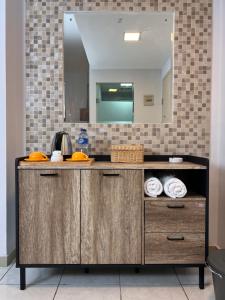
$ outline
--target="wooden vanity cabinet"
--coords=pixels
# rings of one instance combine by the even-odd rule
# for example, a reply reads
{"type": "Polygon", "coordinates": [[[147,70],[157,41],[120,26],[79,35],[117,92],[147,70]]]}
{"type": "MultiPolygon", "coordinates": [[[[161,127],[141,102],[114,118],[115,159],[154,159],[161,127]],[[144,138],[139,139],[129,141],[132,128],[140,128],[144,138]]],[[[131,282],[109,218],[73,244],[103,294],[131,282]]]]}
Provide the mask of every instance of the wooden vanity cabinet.
{"type": "Polygon", "coordinates": [[[20,267],[21,289],[25,289],[25,268],[48,266],[48,267],[72,265],[87,267],[93,265],[134,265],[134,267],[156,265],[167,265],[191,267],[199,267],[199,287],[204,288],[204,267],[208,252],[208,160],[195,157],[189,157],[190,161],[172,165],[168,162],[168,158],[163,157],[164,161],[149,161],[142,164],[123,164],[98,161],[89,166],[74,164],[66,161],[58,163],[46,162],[38,163],[24,162],[22,157],[16,161],[16,224],[17,254],[16,265],[20,267]],[[172,199],[164,195],[156,198],[146,197],[144,193],[144,178],[149,172],[159,174],[166,172],[177,172],[177,177],[184,176],[188,186],[188,195],[181,199],[172,199]]]}
{"type": "Polygon", "coordinates": [[[141,264],[141,241],[142,227],[141,218],[142,211],[141,207],[142,201],[142,170],[81,170],[81,227],[81,264],[141,264]]]}
{"type": "Polygon", "coordinates": [[[80,264],[80,170],[20,170],[19,173],[19,256],[19,264],[80,264]]]}

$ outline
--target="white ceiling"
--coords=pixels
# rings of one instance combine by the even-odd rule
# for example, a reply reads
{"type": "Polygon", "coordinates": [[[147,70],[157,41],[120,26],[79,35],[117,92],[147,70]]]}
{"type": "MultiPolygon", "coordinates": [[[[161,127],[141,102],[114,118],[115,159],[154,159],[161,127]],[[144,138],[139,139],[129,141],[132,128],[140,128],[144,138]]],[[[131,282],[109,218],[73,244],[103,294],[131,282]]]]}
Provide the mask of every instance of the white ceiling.
{"type": "Polygon", "coordinates": [[[66,13],[64,19],[64,41],[65,63],[71,68],[85,62],[87,56],[91,69],[161,69],[165,63],[172,54],[171,32],[173,32],[173,13],[146,13],[148,12],[138,13],[98,12],[76,12],[72,13],[66,13]],[[141,38],[139,42],[124,42],[124,32],[133,32],[141,31],[141,38]]]}
{"type": "MultiPolygon", "coordinates": [[[[74,36],[73,30],[76,30],[76,24],[79,31],[91,69],[161,69],[165,63],[172,54],[171,32],[173,32],[173,13],[129,13],[107,12],[75,12],[72,14],[66,14],[75,17],[75,26],[70,22],[70,31],[67,27],[67,44],[72,42],[68,35],[74,36]],[[124,42],[124,32],[141,32],[141,39],[138,43],[132,42],[124,42]]],[[[68,27],[69,25],[64,25],[68,27]]]]}

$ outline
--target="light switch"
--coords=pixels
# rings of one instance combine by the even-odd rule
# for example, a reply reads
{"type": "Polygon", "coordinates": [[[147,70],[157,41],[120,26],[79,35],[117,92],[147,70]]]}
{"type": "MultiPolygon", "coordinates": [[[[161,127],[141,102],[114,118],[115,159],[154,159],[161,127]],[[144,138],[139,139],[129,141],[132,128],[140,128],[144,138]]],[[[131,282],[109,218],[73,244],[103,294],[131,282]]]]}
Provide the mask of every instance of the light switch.
{"type": "Polygon", "coordinates": [[[144,106],[153,106],[154,104],[154,95],[144,95],[144,106]]]}

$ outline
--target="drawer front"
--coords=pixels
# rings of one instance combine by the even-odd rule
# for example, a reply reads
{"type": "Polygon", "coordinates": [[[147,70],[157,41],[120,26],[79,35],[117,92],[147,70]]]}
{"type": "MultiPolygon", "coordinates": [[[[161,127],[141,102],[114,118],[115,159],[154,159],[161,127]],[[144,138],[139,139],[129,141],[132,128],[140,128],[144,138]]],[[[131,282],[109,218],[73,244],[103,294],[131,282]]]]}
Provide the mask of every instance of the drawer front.
{"type": "Polygon", "coordinates": [[[167,233],[145,233],[145,264],[170,264],[174,263],[179,264],[186,264],[190,263],[194,264],[203,263],[205,262],[205,235],[202,233],[167,233]]]}
{"type": "Polygon", "coordinates": [[[171,200],[155,200],[151,201],[145,201],[145,232],[205,232],[205,200],[190,201],[186,200],[181,201],[171,200]]]}

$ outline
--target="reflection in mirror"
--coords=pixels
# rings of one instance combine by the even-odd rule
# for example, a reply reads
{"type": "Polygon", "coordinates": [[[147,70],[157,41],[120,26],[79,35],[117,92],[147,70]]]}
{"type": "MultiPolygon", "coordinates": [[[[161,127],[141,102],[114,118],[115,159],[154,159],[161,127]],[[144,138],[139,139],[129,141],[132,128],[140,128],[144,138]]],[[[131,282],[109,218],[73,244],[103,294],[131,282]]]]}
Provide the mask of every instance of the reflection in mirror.
{"type": "Polygon", "coordinates": [[[167,123],[172,121],[173,60],[174,13],[164,13],[92,12],[71,12],[64,15],[64,71],[65,93],[65,122],[117,123],[167,123]]]}
{"type": "Polygon", "coordinates": [[[97,123],[133,123],[133,104],[134,100],[133,89],[133,83],[96,83],[96,119],[97,123]]]}

